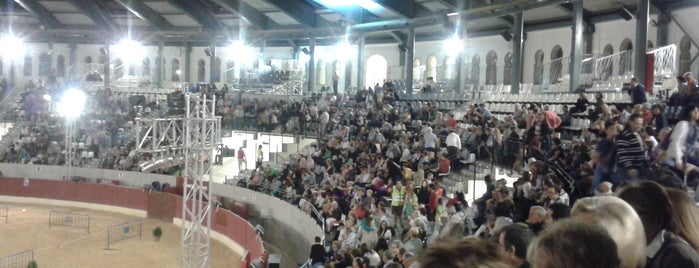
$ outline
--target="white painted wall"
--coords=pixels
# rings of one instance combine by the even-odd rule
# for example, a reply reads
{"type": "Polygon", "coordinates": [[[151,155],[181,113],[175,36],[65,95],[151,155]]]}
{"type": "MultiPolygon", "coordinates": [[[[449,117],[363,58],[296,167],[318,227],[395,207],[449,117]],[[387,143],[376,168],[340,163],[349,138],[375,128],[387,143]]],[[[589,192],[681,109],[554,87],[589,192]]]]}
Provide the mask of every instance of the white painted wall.
{"type": "MultiPolygon", "coordinates": [[[[533,77],[534,53],[540,49],[544,51],[544,63],[551,60],[551,50],[556,44],[561,46],[565,56],[570,55],[571,33],[569,26],[554,29],[528,32],[528,37],[524,45],[524,62],[523,79],[524,83],[532,83],[533,77]]],[[[481,60],[480,69],[480,83],[485,84],[486,56],[491,49],[497,53],[497,83],[503,83],[504,54],[511,51],[512,45],[498,35],[489,37],[471,38],[466,41],[463,64],[464,71],[468,70],[467,66],[471,61],[473,55],[478,54],[481,60]]],[[[596,24],[596,31],[593,35],[593,53],[600,53],[606,44],[611,44],[618,53],[621,42],[627,37],[635,43],[635,20],[627,21],[621,19],[596,24]]],[[[339,84],[340,92],[344,91],[345,80],[350,78],[352,87],[357,84],[357,54],[347,55],[335,52],[331,46],[317,46],[316,51],[316,68],[325,66],[325,84],[315,83],[318,90],[322,85],[331,86],[333,63],[336,59],[345,57],[350,61],[353,71],[351,77],[345,77],[344,63],[339,70],[340,80],[339,84]]],[[[365,45],[365,50],[361,60],[364,64],[369,57],[376,54],[384,56],[388,62],[388,79],[401,79],[403,70],[399,65],[399,52],[396,44],[380,44],[378,45],[365,45]]],[[[23,59],[15,62],[15,76],[17,85],[22,86],[29,80],[46,79],[38,76],[39,66],[39,54],[50,50],[47,43],[29,43],[27,52],[32,58],[32,77],[23,76],[23,59]]],[[[441,41],[417,42],[414,56],[424,65],[429,55],[435,55],[439,66],[436,80],[441,79],[442,65],[447,54],[441,41]]],[[[164,51],[165,57],[164,78],[167,83],[172,79],[172,59],[177,58],[180,64],[181,73],[180,80],[185,83],[185,56],[184,47],[165,46],[164,51]]],[[[202,59],[205,63],[205,80],[208,81],[211,72],[210,57],[206,56],[204,50],[208,47],[193,47],[191,55],[190,82],[198,82],[197,76],[198,62],[202,59]]],[[[693,27],[694,17],[699,11],[699,7],[678,10],[672,14],[689,32],[691,37],[699,42],[699,31],[693,27]]],[[[96,64],[100,55],[100,45],[78,45],[75,52],[77,63],[83,63],[87,56],[91,56],[96,64]]],[[[266,47],[265,59],[292,59],[291,47],[266,47]]],[[[55,43],[51,51],[52,64],[55,69],[57,55],[63,55],[66,59],[66,69],[70,64],[70,50],[67,44],[55,43]]],[[[675,22],[671,22],[669,30],[669,43],[678,44],[684,35],[675,22]]],[[[148,46],[145,55],[150,59],[152,74],[154,76],[157,46],[148,46]]],[[[221,82],[225,81],[225,70],[228,56],[224,48],[218,47],[217,52],[222,61],[221,82]]],[[[657,46],[657,28],[649,24],[648,38],[657,46]]],[[[3,76],[8,77],[10,64],[9,60],[3,60],[3,76]]],[[[690,66],[693,72],[699,71],[699,60],[690,66]]],[[[699,51],[696,46],[692,46],[691,51],[692,57],[699,51]]],[[[657,19],[657,15],[651,15],[651,19],[657,19]]],[[[260,50],[256,47],[255,52],[260,50]]],[[[318,69],[315,74],[319,75],[318,69]]]]}

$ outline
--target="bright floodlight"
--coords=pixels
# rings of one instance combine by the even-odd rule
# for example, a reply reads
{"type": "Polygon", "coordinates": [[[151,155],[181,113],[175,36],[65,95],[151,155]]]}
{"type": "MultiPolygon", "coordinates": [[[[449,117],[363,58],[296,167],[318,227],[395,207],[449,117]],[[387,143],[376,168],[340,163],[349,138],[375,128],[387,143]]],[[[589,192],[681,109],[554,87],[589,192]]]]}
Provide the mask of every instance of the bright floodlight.
{"type": "Polygon", "coordinates": [[[44,93],[43,98],[45,101],[49,101],[50,103],[51,99],[51,96],[49,94],[45,94],[44,93]]]}
{"type": "Polygon", "coordinates": [[[127,64],[139,61],[143,59],[144,49],[142,45],[136,41],[129,38],[122,40],[114,46],[114,55],[118,58],[122,59],[123,62],[127,64]]]}
{"type": "Polygon", "coordinates": [[[336,45],[333,49],[334,56],[338,59],[341,60],[351,59],[351,58],[355,53],[357,51],[355,51],[347,40],[344,40],[344,41],[336,45]]]}
{"type": "Polygon", "coordinates": [[[228,47],[227,52],[230,58],[242,64],[250,64],[254,61],[256,57],[255,53],[253,49],[247,46],[240,40],[236,40],[228,47]]]}
{"type": "Polygon", "coordinates": [[[444,44],[446,52],[450,55],[456,55],[460,53],[463,49],[463,42],[456,36],[454,36],[446,40],[444,44]]]}
{"type": "Polygon", "coordinates": [[[58,104],[58,110],[60,114],[68,118],[75,118],[79,116],[82,112],[85,105],[86,99],[86,95],[82,91],[75,89],[68,89],[64,94],[58,104]]]}
{"type": "Polygon", "coordinates": [[[26,50],[26,46],[21,39],[12,34],[8,34],[0,38],[0,53],[3,58],[15,59],[21,59],[25,54],[26,50]]]}

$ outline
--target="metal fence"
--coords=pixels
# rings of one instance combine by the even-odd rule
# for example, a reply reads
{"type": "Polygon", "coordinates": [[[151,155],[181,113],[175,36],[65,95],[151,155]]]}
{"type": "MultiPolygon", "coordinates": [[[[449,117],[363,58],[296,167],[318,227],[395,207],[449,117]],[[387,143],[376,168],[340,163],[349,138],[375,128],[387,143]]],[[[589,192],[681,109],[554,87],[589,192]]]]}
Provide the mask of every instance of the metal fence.
{"type": "Polygon", "coordinates": [[[86,214],[82,214],[69,212],[55,211],[51,211],[50,214],[49,224],[49,228],[54,225],[72,227],[72,228],[85,229],[89,234],[90,219],[90,215],[86,214]]]}
{"type": "Polygon", "coordinates": [[[0,259],[0,268],[26,268],[34,259],[34,254],[33,250],[26,250],[21,252],[17,253],[1,258],[0,259]]]}
{"type": "Polygon", "coordinates": [[[130,238],[137,237],[142,240],[142,221],[138,220],[135,220],[111,226],[108,228],[107,237],[107,245],[106,249],[112,249],[113,244],[130,238]]]}

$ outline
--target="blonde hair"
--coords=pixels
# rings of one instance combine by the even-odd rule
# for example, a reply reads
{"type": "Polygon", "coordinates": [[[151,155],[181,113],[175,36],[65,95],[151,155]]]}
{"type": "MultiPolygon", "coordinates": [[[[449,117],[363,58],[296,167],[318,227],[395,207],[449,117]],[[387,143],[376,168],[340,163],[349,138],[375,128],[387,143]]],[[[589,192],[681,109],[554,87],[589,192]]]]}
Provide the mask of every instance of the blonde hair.
{"type": "Polygon", "coordinates": [[[576,202],[572,209],[571,214],[572,218],[594,224],[607,230],[612,239],[616,242],[619,257],[621,261],[619,268],[639,268],[644,267],[646,260],[646,248],[644,228],[640,218],[632,207],[625,201],[615,196],[597,196],[580,199],[576,202]]]}
{"type": "Polygon", "coordinates": [[[697,251],[699,251],[699,209],[692,198],[685,192],[677,189],[667,188],[668,195],[672,204],[673,210],[673,214],[672,218],[673,223],[678,229],[677,234],[686,241],[697,251]]]}

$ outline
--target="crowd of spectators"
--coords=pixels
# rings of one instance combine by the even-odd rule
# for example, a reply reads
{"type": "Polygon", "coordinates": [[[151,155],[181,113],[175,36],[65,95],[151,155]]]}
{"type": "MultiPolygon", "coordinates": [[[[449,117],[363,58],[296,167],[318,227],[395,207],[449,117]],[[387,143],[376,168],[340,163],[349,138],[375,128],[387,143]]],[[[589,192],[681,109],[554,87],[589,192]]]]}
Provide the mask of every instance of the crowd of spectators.
{"type": "MultiPolygon", "coordinates": [[[[321,252],[318,245],[310,256],[313,267],[480,267],[560,267],[562,262],[577,267],[699,267],[699,254],[695,245],[699,239],[699,225],[696,221],[699,211],[684,189],[696,187],[691,171],[694,144],[698,142],[694,129],[699,112],[693,103],[682,104],[679,123],[663,114],[666,103],[654,98],[630,105],[610,108],[599,93],[594,105],[582,97],[577,104],[559,115],[537,104],[519,106],[515,113],[498,122],[484,104],[468,104],[449,112],[430,107],[416,101],[385,100],[373,88],[350,96],[330,96],[304,103],[288,102],[285,108],[250,103],[260,114],[277,109],[308,114],[307,123],[317,119],[318,128],[310,132],[318,138],[316,143],[280,167],[265,165],[253,171],[247,180],[238,181],[239,185],[259,190],[268,189],[273,195],[298,203],[299,207],[311,215],[322,214],[327,248],[321,252]],[[461,192],[452,192],[445,185],[469,153],[476,153],[480,159],[506,165],[519,179],[512,185],[486,174],[487,193],[470,204],[461,192]],[[582,116],[594,119],[590,127],[578,132],[565,130],[572,116],[582,116]],[[688,175],[688,186],[684,185],[685,170],[688,175]],[[666,130],[674,125],[675,131],[666,130]]],[[[679,94],[695,95],[699,93],[689,74],[679,94]]],[[[633,82],[630,94],[640,95],[633,82]]],[[[381,87],[390,90],[390,83],[381,87]]]]}
{"type": "MultiPolygon", "coordinates": [[[[319,241],[310,255],[314,267],[503,267],[560,267],[561,262],[577,267],[699,267],[699,211],[682,187],[697,187],[693,172],[699,164],[694,153],[699,146],[699,110],[693,101],[699,92],[691,74],[684,74],[680,92],[666,103],[650,98],[640,99],[638,84],[632,84],[633,107],[610,107],[599,94],[593,104],[582,95],[575,106],[558,114],[538,104],[518,105],[514,113],[500,121],[488,110],[488,105],[462,102],[449,112],[427,102],[401,100],[391,82],[352,94],[318,94],[306,99],[274,101],[262,99],[244,101],[239,93],[203,90],[201,94],[216,94],[225,129],[254,128],[259,131],[280,131],[316,136],[317,142],[278,168],[261,163],[238,185],[262,191],[289,200],[311,215],[320,213],[327,241],[319,241]],[[462,170],[471,153],[481,159],[506,166],[518,179],[512,186],[487,174],[483,177],[488,191],[474,202],[465,201],[464,194],[445,185],[462,170]],[[591,126],[578,133],[561,134],[572,117],[582,114],[594,120],[591,126]],[[678,120],[667,119],[666,105],[680,106],[678,120]]],[[[146,110],[165,113],[165,104],[149,99],[136,108],[127,97],[104,90],[92,94],[82,117],[76,123],[76,141],[92,152],[100,167],[138,171],[138,163],[150,156],[134,154],[134,139],[127,137],[129,122],[146,110]]],[[[40,84],[27,88],[22,98],[22,115],[29,123],[24,125],[19,139],[0,156],[4,162],[64,164],[65,121],[48,113],[46,94],[55,98],[58,93],[40,84]]],[[[76,155],[78,167],[85,159],[76,155]]]]}

